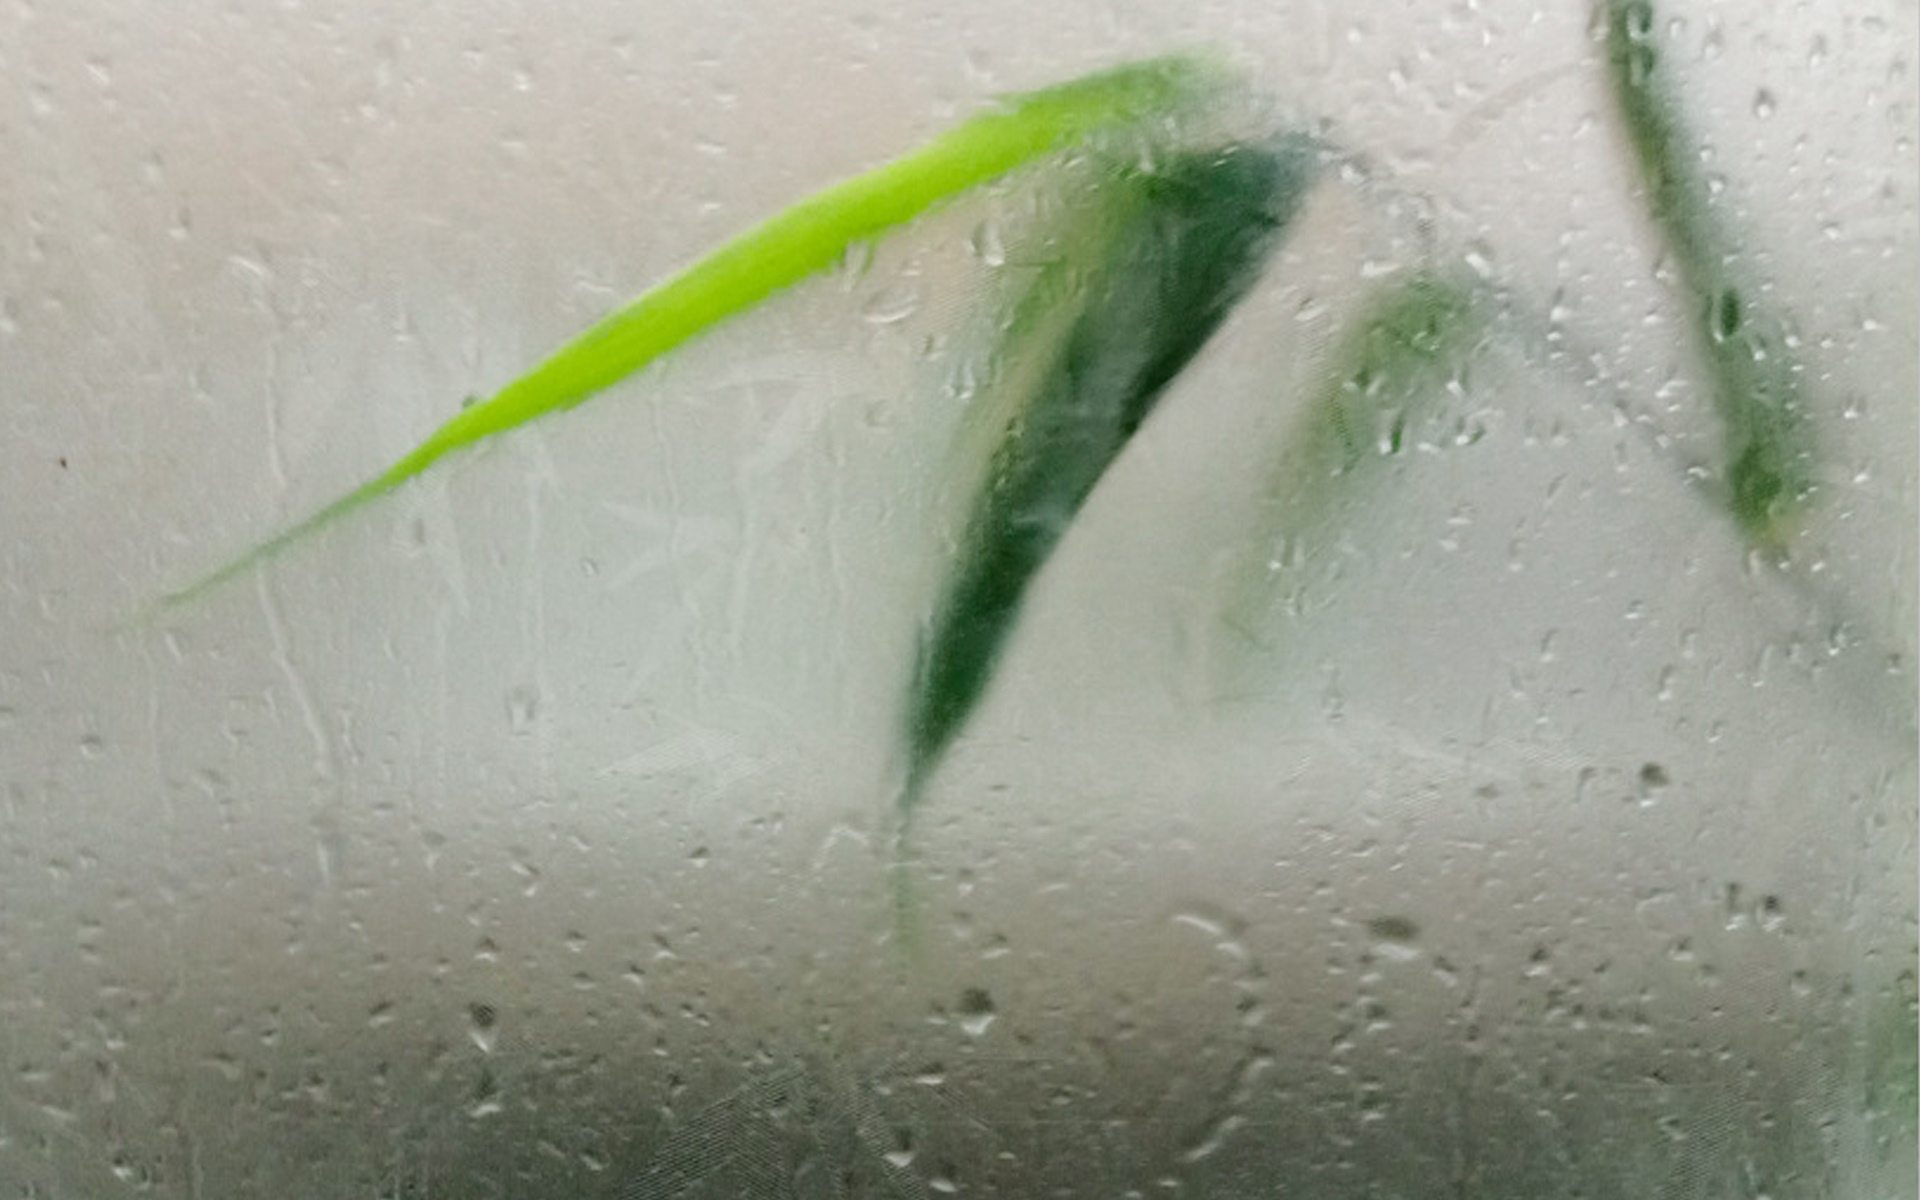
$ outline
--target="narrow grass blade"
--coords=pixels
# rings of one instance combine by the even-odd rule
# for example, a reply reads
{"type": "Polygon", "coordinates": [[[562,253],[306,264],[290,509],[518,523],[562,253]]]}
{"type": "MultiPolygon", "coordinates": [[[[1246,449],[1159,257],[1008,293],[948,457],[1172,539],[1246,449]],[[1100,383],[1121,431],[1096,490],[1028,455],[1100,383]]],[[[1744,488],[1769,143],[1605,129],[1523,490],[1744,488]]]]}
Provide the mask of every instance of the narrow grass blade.
{"type": "Polygon", "coordinates": [[[1079,278],[1043,274],[1009,326],[1013,342],[1029,339],[1046,310],[1065,303],[1074,317],[1045,348],[1045,364],[1002,432],[987,482],[973,507],[954,566],[924,638],[908,701],[905,724],[906,776],[900,798],[902,831],[943,755],[981,698],[1032,581],[1109,465],[1129,441],[1165,390],[1250,287],[1312,180],[1317,154],[1303,139],[1173,155],[1155,168],[1117,167],[1101,187],[1097,210],[1076,236],[1098,249],[1079,278]]]}
{"type": "Polygon", "coordinates": [[[1814,490],[1815,454],[1809,425],[1782,321],[1762,309],[1758,291],[1738,268],[1739,250],[1716,214],[1695,141],[1686,130],[1664,63],[1652,0],[1605,0],[1606,38],[1610,82],[1645,190],[1647,203],[1695,305],[1703,352],[1711,375],[1715,407],[1725,427],[1724,487],[1731,514],[1753,544],[1777,551],[1814,490]]]}
{"type": "Polygon", "coordinates": [[[963,192],[1095,135],[1169,117],[1212,93],[1223,82],[1221,74],[1199,59],[1172,57],[1139,62],[1010,99],[902,157],[814,194],[750,230],[609,316],[493,396],[464,409],[383,472],[295,525],[161,601],[162,608],[181,605],[252,569],[349,513],[419,475],[447,455],[559,409],[571,408],[689,340],[774,293],[841,261],[850,245],[893,229],[963,192]]]}
{"type": "MultiPolygon", "coordinates": [[[[1360,507],[1381,492],[1385,474],[1405,460],[1403,452],[1427,441],[1472,435],[1434,429],[1447,415],[1439,404],[1488,344],[1499,299],[1477,279],[1423,269],[1375,289],[1330,351],[1317,385],[1302,401],[1264,475],[1250,542],[1259,552],[1242,557],[1222,582],[1221,620],[1257,648],[1264,648],[1266,618],[1278,589],[1305,590],[1304,567],[1320,557],[1315,551],[1353,528],[1360,507]]],[[[1237,648],[1223,676],[1245,668],[1247,655],[1237,648]]]]}

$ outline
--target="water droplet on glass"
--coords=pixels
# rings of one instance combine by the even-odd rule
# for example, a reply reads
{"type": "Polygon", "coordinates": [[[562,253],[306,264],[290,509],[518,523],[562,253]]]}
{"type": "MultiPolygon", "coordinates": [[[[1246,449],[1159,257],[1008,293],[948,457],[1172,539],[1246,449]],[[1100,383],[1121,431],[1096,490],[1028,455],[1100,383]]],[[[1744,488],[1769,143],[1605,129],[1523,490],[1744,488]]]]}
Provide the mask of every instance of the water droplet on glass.
{"type": "Polygon", "coordinates": [[[1644,88],[1652,76],[1654,65],[1654,52],[1649,48],[1640,44],[1634,44],[1627,49],[1628,80],[1631,86],[1638,88],[1644,88]]]}
{"type": "Polygon", "coordinates": [[[497,1086],[490,1072],[484,1073],[476,1090],[475,1098],[466,1111],[470,1119],[482,1119],[496,1115],[504,1111],[504,1105],[497,1093],[497,1086]]]}
{"type": "Polygon", "coordinates": [[[1738,334],[1743,324],[1742,302],[1738,291],[1730,288],[1719,294],[1713,302],[1710,325],[1712,336],[1717,343],[1723,343],[1738,334]]]}
{"type": "Polygon", "coordinates": [[[959,1007],[961,1028],[970,1036],[977,1037],[984,1035],[997,1017],[996,1007],[990,993],[980,988],[969,988],[962,995],[959,1007]]]}
{"type": "Polygon", "coordinates": [[[896,1128],[893,1132],[893,1148],[886,1152],[883,1157],[887,1163],[898,1169],[904,1169],[911,1165],[917,1154],[911,1130],[904,1128],[896,1128]]]}
{"type": "Polygon", "coordinates": [[[126,1157],[123,1152],[115,1152],[110,1159],[110,1169],[115,1178],[124,1184],[139,1190],[144,1190],[151,1185],[152,1180],[147,1171],[139,1164],[126,1157]]]}
{"type": "Polygon", "coordinates": [[[1752,110],[1756,118],[1763,120],[1771,118],[1777,109],[1777,101],[1773,94],[1767,89],[1762,88],[1756,92],[1752,105],[1752,110]]]}
{"type": "Polygon", "coordinates": [[[1785,923],[1782,903],[1776,895],[1768,894],[1761,898],[1757,911],[1758,924],[1763,931],[1770,933],[1778,932],[1785,923]]]}
{"type": "Polygon", "coordinates": [[[1643,765],[1638,773],[1638,803],[1643,807],[1649,807],[1656,803],[1660,796],[1670,785],[1670,778],[1665,768],[1661,764],[1649,762],[1643,765]]]}
{"type": "Polygon", "coordinates": [[[489,1004],[476,1003],[469,1006],[468,1014],[469,1018],[468,1035],[473,1044],[484,1054],[491,1054],[496,1044],[498,1019],[498,1011],[489,1004]]]}
{"type": "Polygon", "coordinates": [[[510,691],[507,697],[507,705],[510,732],[522,736],[531,730],[538,716],[539,700],[537,690],[532,685],[521,685],[510,691]]]}
{"type": "Polygon", "coordinates": [[[977,257],[988,267],[997,268],[1005,265],[1006,253],[1002,233],[997,222],[988,220],[976,227],[970,239],[971,248],[977,257]]]}
{"type": "Polygon", "coordinates": [[[1380,916],[1370,919],[1367,923],[1368,932],[1375,938],[1386,942],[1409,943],[1416,941],[1420,934],[1420,926],[1409,916],[1394,914],[1380,916]]]}
{"type": "Polygon", "coordinates": [[[902,286],[885,288],[867,300],[862,309],[862,316],[868,323],[876,325],[891,325],[907,319],[919,308],[920,298],[916,289],[902,286]]]}

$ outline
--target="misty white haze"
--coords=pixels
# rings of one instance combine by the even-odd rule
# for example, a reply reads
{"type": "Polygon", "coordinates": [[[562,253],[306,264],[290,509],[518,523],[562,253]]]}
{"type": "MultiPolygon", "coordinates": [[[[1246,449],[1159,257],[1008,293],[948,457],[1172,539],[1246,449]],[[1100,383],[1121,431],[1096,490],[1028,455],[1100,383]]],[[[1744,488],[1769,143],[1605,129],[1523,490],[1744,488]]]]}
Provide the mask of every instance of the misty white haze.
{"type": "Polygon", "coordinates": [[[1791,328],[1818,444],[1817,492],[1776,567],[1713,499],[1721,436],[1680,286],[1609,96],[1600,22],[1584,3],[936,3],[307,5],[164,9],[94,0],[0,11],[0,801],[0,1192],[52,1196],[679,1196],[736,1194],[760,1170],[770,1195],[1910,1196],[1915,1182],[1915,556],[1920,467],[1914,3],[1798,7],[1676,0],[1657,5],[1686,117],[1758,298],[1791,328]],[[1051,181],[1041,169],[969,195],[718,329],[588,403],[485,443],[194,604],[151,617],[151,603],[385,468],[472,397],[491,394],[611,309],[801,196],[908,150],[991,101],[1122,61],[1197,47],[1219,51],[1258,94],[1240,118],[1314,133],[1332,160],[1252,292],[1166,394],[1039,573],[997,670],[916,816],[925,932],[902,945],[888,883],[902,696],[967,496],[967,407],[1004,261],[1051,181]],[[1481,281],[1510,307],[1372,473],[1312,512],[1264,508],[1369,296],[1426,268],[1481,281]],[[667,1178],[694,1130],[707,1164],[667,1178]]]}

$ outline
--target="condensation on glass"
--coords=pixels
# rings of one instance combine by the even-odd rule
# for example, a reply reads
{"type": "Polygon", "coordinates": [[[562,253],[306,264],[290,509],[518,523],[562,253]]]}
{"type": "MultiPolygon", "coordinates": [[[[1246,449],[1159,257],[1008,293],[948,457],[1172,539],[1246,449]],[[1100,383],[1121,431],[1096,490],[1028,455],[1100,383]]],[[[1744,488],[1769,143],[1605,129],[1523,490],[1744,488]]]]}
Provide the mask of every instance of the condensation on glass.
{"type": "Polygon", "coordinates": [[[1380,4],[829,4],[401,12],[357,4],[145,13],[109,4],[15,4],[0,21],[0,713],[0,1192],[33,1196],[1314,1196],[1895,1197],[1916,1188],[1916,362],[1915,9],[1761,10],[1720,0],[1405,7],[1380,4]],[[961,197],[732,320],[588,403],[486,442],[216,591],[155,616],[153,601],[362,481],[618,305],[798,198],[915,147],[1006,93],[1201,46],[1249,85],[1230,122],[1305,139],[1315,172],[1253,278],[1054,532],[983,686],[914,801],[909,862],[898,838],[903,711],[980,491],[1016,458],[996,395],[1105,368],[1186,315],[1126,305],[1185,268],[1158,209],[1173,158],[1133,163],[1147,222],[1081,164],[1053,162],[961,197]],[[1651,78],[1663,108],[1635,114],[1620,91],[1651,78]],[[1059,303],[1017,299],[1062,261],[1059,303]],[[1796,396],[1787,425],[1739,397],[1796,396]]]}

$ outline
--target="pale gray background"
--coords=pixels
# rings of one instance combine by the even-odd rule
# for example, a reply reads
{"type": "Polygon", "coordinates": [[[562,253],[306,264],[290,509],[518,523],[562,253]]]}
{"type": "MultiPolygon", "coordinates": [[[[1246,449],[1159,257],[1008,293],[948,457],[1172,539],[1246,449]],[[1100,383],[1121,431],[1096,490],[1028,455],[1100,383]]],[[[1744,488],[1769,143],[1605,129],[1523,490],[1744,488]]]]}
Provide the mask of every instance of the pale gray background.
{"type": "Polygon", "coordinates": [[[1789,578],[1754,563],[1681,469],[1718,451],[1678,291],[1634,194],[1585,5],[1332,3],[558,4],[9,5],[0,21],[0,1189],[58,1196],[617,1194],[679,1120],[737,1087],[755,1056],[893,1090],[919,1131],[910,1170],[976,1194],[1123,1194],[1171,1180],[1213,1196],[1283,1178],[1321,1194],[1544,1194],[1583,1180],[1590,1195],[1911,1194],[1911,1090],[1885,1114],[1884,1047],[1911,1044],[1915,892],[1916,6],[1670,3],[1691,106],[1769,299],[1794,316],[1826,461],[1789,578]],[[142,606],[363,479],[616,304],[801,194],[904,150],[1005,92],[1186,45],[1222,49],[1275,108],[1362,156],[1315,195],[1284,255],[1098,491],[1039,585],[1003,670],[925,811],[929,937],[915,961],[888,942],[885,776],[914,631],[934,586],[953,381],[987,277],[972,248],[1019,189],[958,205],[591,403],[464,457],[259,574],[148,626],[142,606]],[[1250,502],[1362,288],[1427,255],[1480,270],[1561,317],[1564,357],[1508,345],[1444,407],[1434,438],[1318,542],[1307,583],[1257,614],[1260,656],[1222,619],[1234,566],[1264,554],[1250,502]]]}

